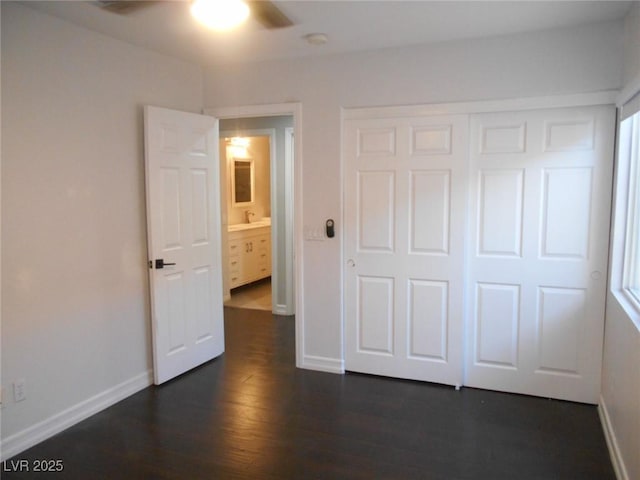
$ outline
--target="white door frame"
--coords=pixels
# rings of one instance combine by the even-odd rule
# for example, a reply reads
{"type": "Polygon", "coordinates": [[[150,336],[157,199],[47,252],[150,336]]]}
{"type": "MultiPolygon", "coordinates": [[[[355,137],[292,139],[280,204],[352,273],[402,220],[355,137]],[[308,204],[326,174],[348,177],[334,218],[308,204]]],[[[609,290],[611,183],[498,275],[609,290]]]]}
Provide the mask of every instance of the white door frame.
{"type": "Polygon", "coordinates": [[[286,248],[287,276],[294,279],[287,289],[286,296],[287,300],[295,298],[296,359],[296,366],[302,367],[304,362],[304,302],[303,277],[303,250],[302,217],[303,208],[302,185],[302,104],[298,102],[288,103],[208,108],[203,109],[205,114],[214,116],[220,120],[229,119],[276,116],[288,115],[293,117],[294,153],[294,160],[287,165],[285,175],[287,179],[286,204],[291,205],[293,209],[286,211],[286,248]]]}

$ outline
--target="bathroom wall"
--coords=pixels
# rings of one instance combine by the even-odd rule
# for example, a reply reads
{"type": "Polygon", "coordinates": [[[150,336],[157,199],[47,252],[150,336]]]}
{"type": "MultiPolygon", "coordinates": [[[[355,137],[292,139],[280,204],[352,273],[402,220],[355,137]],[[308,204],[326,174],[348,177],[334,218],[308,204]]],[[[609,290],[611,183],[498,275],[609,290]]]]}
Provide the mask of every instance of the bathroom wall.
{"type": "MultiPolygon", "coordinates": [[[[271,213],[271,202],[270,197],[271,193],[270,164],[270,136],[254,136],[250,137],[251,142],[248,148],[248,156],[254,163],[254,177],[255,181],[254,194],[254,202],[252,205],[240,206],[234,206],[233,204],[231,183],[233,179],[231,173],[233,159],[227,158],[223,158],[227,166],[227,202],[228,224],[246,223],[246,212],[250,211],[254,213],[253,220],[258,220],[263,217],[270,217],[271,213]]],[[[221,145],[221,153],[225,147],[221,145]]]]}

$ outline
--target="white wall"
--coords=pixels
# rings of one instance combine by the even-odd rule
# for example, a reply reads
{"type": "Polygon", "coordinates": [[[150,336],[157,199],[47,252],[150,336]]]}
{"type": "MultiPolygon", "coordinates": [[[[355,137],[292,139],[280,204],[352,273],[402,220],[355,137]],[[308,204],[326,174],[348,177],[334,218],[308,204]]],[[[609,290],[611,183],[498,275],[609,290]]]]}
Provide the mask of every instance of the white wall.
{"type": "Polygon", "coordinates": [[[256,65],[239,65],[220,71],[214,68],[205,70],[205,103],[208,108],[298,101],[302,103],[302,137],[303,159],[297,159],[303,171],[303,224],[321,228],[327,218],[337,219],[337,237],[320,242],[305,242],[302,256],[304,263],[304,307],[305,355],[322,358],[338,363],[342,361],[340,224],[341,212],[340,141],[340,107],[415,104],[534,96],[615,89],[620,87],[622,74],[622,24],[615,22],[540,33],[346,55],[263,63],[256,65]]]}
{"type": "Polygon", "coordinates": [[[627,480],[640,478],[640,332],[613,294],[609,294],[607,301],[603,366],[601,405],[609,422],[610,433],[613,440],[614,457],[619,464],[620,471],[626,471],[626,476],[618,477],[627,480]]]}
{"type": "MultiPolygon", "coordinates": [[[[623,195],[628,176],[625,166],[619,162],[616,169],[616,200],[612,240],[611,285],[613,291],[608,293],[606,313],[601,402],[602,415],[605,419],[605,426],[613,453],[614,461],[618,469],[619,478],[627,480],[640,478],[640,338],[639,321],[634,322],[630,315],[634,311],[619,293],[626,213],[621,204],[625,202],[623,195]]],[[[624,32],[624,91],[640,90],[640,8],[640,4],[636,3],[625,19],[624,32]]]]}
{"type": "Polygon", "coordinates": [[[624,22],[624,43],[623,52],[624,56],[623,69],[623,85],[627,86],[636,79],[640,73],[640,4],[635,2],[627,15],[624,22]]]}
{"type": "Polygon", "coordinates": [[[81,401],[99,402],[146,385],[151,364],[147,269],[142,106],[148,104],[199,112],[202,106],[202,69],[119,42],[18,5],[2,2],[2,272],[3,283],[2,386],[5,393],[2,420],[3,452],[38,434],[38,429],[55,428],[56,422],[72,417],[81,401]],[[10,383],[19,377],[27,380],[27,400],[13,403],[10,383]]]}

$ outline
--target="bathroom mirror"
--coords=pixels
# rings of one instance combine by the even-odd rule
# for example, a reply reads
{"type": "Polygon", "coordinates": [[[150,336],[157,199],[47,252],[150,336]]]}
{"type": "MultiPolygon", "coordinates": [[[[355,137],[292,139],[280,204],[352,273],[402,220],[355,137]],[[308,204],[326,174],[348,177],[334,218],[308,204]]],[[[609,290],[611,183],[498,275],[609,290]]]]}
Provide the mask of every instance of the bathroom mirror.
{"type": "Polygon", "coordinates": [[[233,206],[242,206],[254,204],[254,192],[255,188],[254,173],[254,163],[252,159],[233,159],[231,171],[231,190],[233,206]]]}

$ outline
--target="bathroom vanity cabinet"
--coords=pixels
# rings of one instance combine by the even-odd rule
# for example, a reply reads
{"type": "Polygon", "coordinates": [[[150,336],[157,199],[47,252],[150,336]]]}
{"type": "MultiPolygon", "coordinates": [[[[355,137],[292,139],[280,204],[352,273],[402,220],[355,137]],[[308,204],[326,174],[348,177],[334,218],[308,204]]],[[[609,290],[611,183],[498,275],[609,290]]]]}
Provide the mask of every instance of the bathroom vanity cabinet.
{"type": "Polygon", "coordinates": [[[256,227],[248,223],[246,228],[229,230],[229,274],[230,288],[234,288],[271,276],[271,226],[262,226],[256,227]]]}

